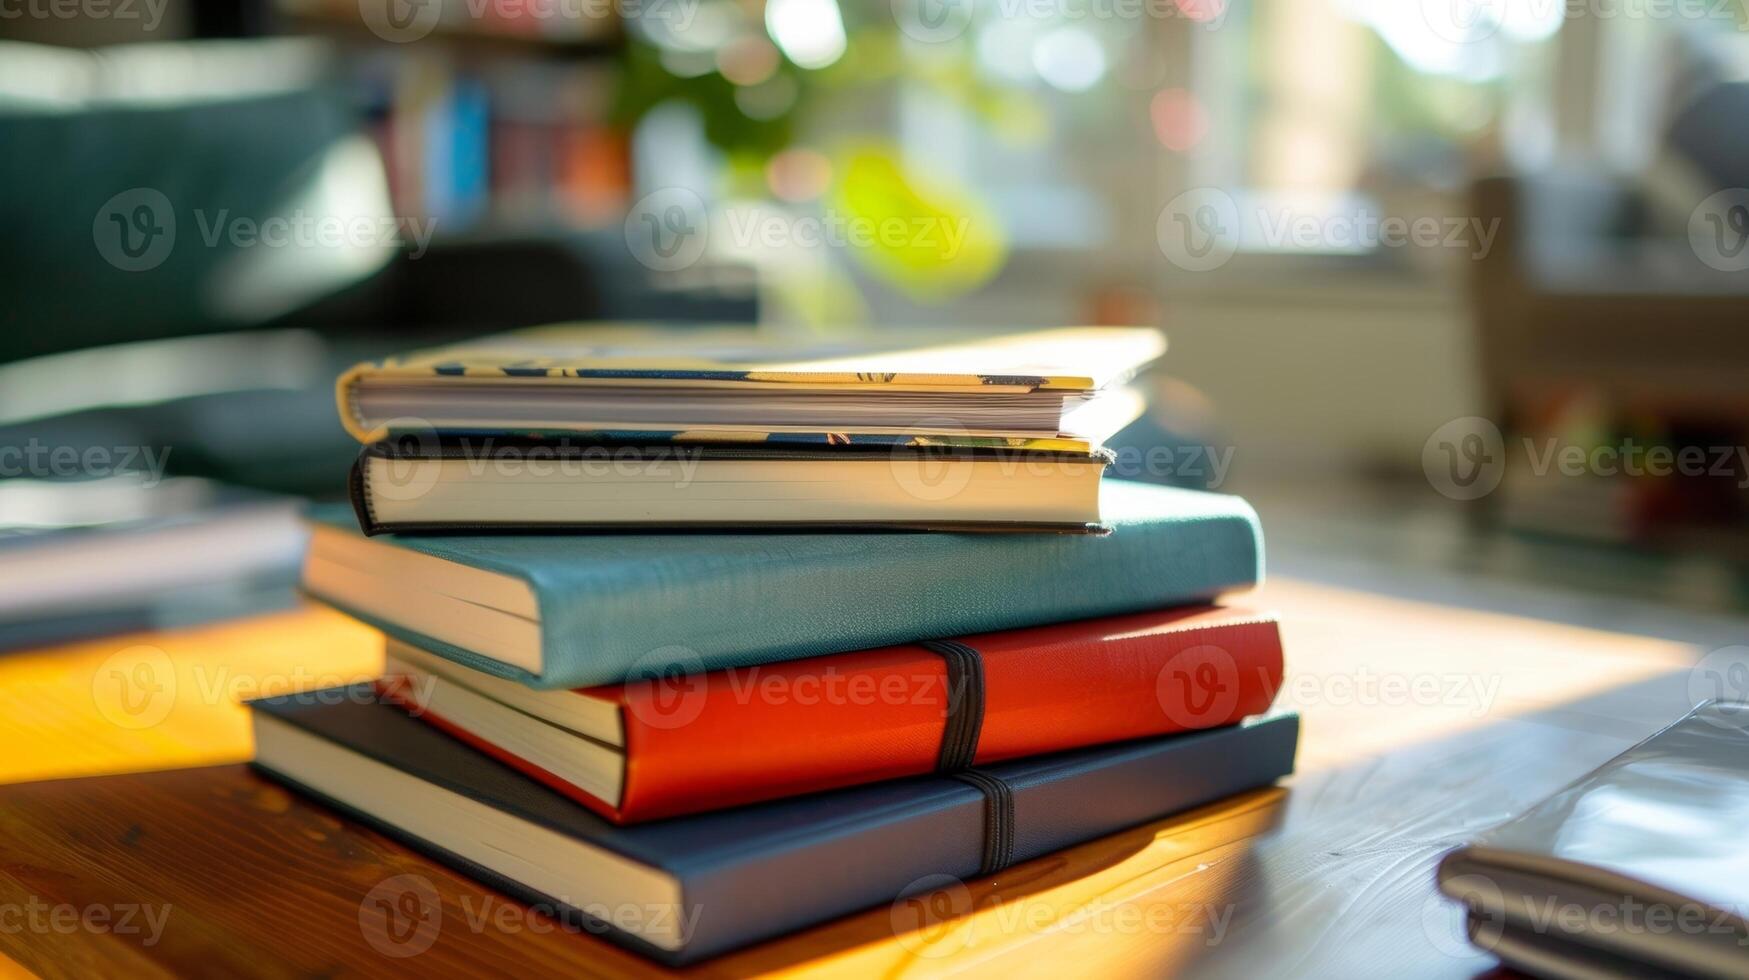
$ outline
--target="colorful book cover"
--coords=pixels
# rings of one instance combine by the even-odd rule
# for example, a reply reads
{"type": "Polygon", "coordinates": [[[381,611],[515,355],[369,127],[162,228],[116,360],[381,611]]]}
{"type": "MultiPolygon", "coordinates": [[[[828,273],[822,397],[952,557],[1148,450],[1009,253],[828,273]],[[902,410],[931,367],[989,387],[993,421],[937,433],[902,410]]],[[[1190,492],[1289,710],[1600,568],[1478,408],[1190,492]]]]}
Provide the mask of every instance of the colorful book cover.
{"type": "Polygon", "coordinates": [[[994,763],[1073,748],[1228,725],[1267,710],[1282,682],[1282,653],[1276,620],[1245,609],[1191,607],[962,637],[949,644],[908,644],[777,664],[540,695],[547,699],[601,701],[617,708],[619,752],[605,750],[586,731],[562,742],[575,752],[623,766],[618,799],[603,799],[519,754],[515,735],[496,745],[488,731],[528,731],[545,739],[555,724],[491,699],[491,690],[459,669],[429,670],[391,643],[389,671],[380,684],[384,694],[420,718],[515,767],[617,823],[633,823],[889,779],[994,763]],[[492,720],[476,729],[445,713],[438,686],[461,685],[467,712],[485,712],[492,720]]]}
{"type": "Polygon", "coordinates": [[[363,443],[385,435],[365,424],[356,396],[361,383],[406,382],[465,384],[477,380],[524,385],[634,385],[684,388],[751,385],[796,390],[967,392],[979,395],[1049,391],[1083,395],[1117,386],[1164,353],[1165,339],[1158,331],[1144,328],[1069,328],[996,336],[944,329],[806,337],[742,327],[572,326],[527,330],[356,366],[338,378],[337,399],[343,425],[363,443]]]}
{"type": "MultiPolygon", "coordinates": [[[[384,535],[366,538],[346,506],[322,509],[304,575],[304,590],[408,643],[471,667],[547,689],[609,684],[670,669],[692,672],[776,662],[887,645],[1202,603],[1258,584],[1263,572],[1262,535],[1253,509],[1234,496],[1107,480],[1101,486],[1101,514],[1114,530],[1106,536],[883,533],[823,534],[384,535]],[[434,615],[392,614],[360,598],[361,590],[381,584],[403,599],[412,583],[361,564],[336,580],[358,585],[323,588],[311,579],[312,567],[353,561],[360,554],[392,561],[404,550],[415,563],[430,559],[489,572],[528,600],[514,609],[515,624],[538,644],[538,671],[479,652],[483,639],[465,630],[447,630],[434,615]]],[[[427,601],[476,605],[482,597],[432,593],[427,601]]]]}

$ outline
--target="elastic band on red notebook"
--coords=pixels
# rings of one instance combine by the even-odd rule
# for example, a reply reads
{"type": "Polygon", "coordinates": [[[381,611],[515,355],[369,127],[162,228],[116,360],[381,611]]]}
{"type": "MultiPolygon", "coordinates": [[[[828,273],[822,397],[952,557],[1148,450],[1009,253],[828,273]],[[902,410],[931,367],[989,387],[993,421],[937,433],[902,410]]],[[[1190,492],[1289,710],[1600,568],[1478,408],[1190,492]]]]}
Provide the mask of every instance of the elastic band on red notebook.
{"type": "Polygon", "coordinates": [[[936,769],[938,773],[947,774],[970,768],[975,762],[985,710],[985,675],[982,655],[975,649],[956,640],[923,641],[920,645],[942,657],[945,662],[948,704],[936,769]]]}

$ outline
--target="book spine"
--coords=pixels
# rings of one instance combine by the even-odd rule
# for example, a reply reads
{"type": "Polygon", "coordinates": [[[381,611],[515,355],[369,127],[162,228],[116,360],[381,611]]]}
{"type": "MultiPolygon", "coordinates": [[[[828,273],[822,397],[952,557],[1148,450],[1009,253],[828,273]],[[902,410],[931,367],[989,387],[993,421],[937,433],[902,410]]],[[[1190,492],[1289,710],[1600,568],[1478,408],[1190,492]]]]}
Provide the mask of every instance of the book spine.
{"type": "Polygon", "coordinates": [[[368,447],[354,458],[349,471],[347,483],[349,500],[362,533],[367,536],[374,536],[386,530],[375,519],[368,483],[368,447]]]}

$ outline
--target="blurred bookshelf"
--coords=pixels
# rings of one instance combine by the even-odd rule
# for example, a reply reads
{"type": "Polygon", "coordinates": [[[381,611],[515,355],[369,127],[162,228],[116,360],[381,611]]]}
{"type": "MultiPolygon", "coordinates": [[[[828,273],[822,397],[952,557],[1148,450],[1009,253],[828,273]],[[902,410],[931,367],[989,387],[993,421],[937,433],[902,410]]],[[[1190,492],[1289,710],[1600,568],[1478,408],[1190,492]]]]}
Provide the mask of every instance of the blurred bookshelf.
{"type": "Polygon", "coordinates": [[[624,32],[618,18],[583,6],[497,0],[423,0],[437,6],[428,11],[405,0],[269,0],[271,33],[324,36],[339,57],[339,72],[382,156],[396,215],[432,220],[438,236],[598,227],[620,220],[627,204],[631,179],[630,140],[612,118],[624,32]]]}

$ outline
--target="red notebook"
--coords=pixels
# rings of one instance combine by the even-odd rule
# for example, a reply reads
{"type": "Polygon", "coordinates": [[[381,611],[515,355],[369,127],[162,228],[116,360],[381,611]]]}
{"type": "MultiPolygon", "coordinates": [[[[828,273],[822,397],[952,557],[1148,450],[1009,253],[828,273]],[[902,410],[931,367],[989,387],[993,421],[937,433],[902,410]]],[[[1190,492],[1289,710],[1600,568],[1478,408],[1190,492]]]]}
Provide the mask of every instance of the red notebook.
{"type": "Polygon", "coordinates": [[[944,643],[901,645],[779,663],[570,691],[537,691],[390,640],[388,670],[379,686],[390,698],[424,720],[543,781],[616,822],[629,823],[1115,741],[1230,724],[1268,708],[1282,680],[1282,648],[1274,617],[1232,607],[1193,607],[976,635],[944,643]]]}

